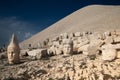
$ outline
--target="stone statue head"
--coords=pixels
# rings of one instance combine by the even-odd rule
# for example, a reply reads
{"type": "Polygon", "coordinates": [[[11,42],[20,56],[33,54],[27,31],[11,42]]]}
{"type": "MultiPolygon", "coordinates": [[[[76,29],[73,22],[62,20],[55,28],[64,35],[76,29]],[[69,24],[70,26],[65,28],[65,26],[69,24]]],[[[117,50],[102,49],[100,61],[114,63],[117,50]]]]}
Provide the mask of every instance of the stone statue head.
{"type": "Polygon", "coordinates": [[[64,54],[67,54],[65,55],[70,54],[72,53],[72,49],[71,45],[64,45],[63,50],[64,54]]]}
{"type": "Polygon", "coordinates": [[[18,42],[16,35],[13,34],[12,37],[10,44],[8,45],[7,52],[9,64],[12,64],[19,63],[19,56],[20,50],[18,42]]]}
{"type": "Polygon", "coordinates": [[[73,42],[69,39],[64,39],[63,42],[63,52],[65,55],[70,54],[72,54],[73,50],[73,42]]]}

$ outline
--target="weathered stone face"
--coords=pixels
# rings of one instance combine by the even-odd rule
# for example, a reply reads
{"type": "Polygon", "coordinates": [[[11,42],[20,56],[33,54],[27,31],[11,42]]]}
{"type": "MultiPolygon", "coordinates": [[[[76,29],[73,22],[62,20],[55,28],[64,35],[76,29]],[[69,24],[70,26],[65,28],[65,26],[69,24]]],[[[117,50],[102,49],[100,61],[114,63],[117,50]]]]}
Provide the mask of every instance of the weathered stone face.
{"type": "Polygon", "coordinates": [[[66,56],[68,54],[72,54],[72,49],[71,45],[64,45],[63,50],[63,52],[66,56]]]}
{"type": "Polygon", "coordinates": [[[16,51],[18,50],[12,47],[9,47],[8,50],[7,54],[8,52],[8,59],[10,64],[19,63],[19,53],[18,55],[19,51],[16,51]]]}
{"type": "Polygon", "coordinates": [[[20,61],[19,57],[20,51],[20,49],[18,44],[17,37],[14,35],[13,34],[10,44],[8,46],[7,50],[8,60],[9,64],[13,64],[21,62],[20,61]]]}
{"type": "Polygon", "coordinates": [[[72,54],[73,50],[73,42],[69,39],[63,39],[63,51],[64,55],[72,54]]]}

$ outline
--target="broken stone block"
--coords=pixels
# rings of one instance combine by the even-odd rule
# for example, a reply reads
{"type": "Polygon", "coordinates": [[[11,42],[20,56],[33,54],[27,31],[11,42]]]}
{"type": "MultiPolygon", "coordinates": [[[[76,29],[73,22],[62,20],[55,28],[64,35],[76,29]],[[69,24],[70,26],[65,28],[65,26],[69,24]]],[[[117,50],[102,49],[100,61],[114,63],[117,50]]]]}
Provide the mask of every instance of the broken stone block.
{"type": "Polygon", "coordinates": [[[70,33],[69,36],[70,40],[71,39],[76,36],[75,35],[74,33],[70,33]]]}
{"type": "Polygon", "coordinates": [[[28,53],[29,56],[34,57],[37,59],[40,59],[48,57],[47,50],[48,49],[38,49],[30,51],[28,53]]]}
{"type": "Polygon", "coordinates": [[[115,59],[117,55],[116,49],[114,48],[112,44],[105,44],[107,45],[103,45],[102,48],[102,60],[107,61],[111,61],[115,59]]]}
{"type": "Polygon", "coordinates": [[[105,40],[104,40],[106,44],[109,43],[113,43],[114,41],[112,37],[110,35],[108,38],[107,36],[105,40]]]}
{"type": "Polygon", "coordinates": [[[117,51],[117,58],[119,58],[120,60],[120,51],[117,51]]]}
{"type": "Polygon", "coordinates": [[[107,37],[111,35],[110,31],[105,31],[107,32],[104,32],[105,37],[107,37]]]}
{"type": "Polygon", "coordinates": [[[114,40],[115,43],[120,43],[120,37],[115,37],[114,40]]]}
{"type": "Polygon", "coordinates": [[[88,48],[89,44],[85,44],[87,45],[84,45],[80,47],[79,46],[78,52],[83,52],[84,55],[88,55],[88,48]]]}
{"type": "Polygon", "coordinates": [[[72,43],[74,42],[70,39],[63,39],[62,42],[63,45],[69,44],[70,45],[74,44],[72,43]]]}
{"type": "Polygon", "coordinates": [[[47,52],[49,56],[52,56],[56,54],[56,49],[55,48],[57,47],[52,46],[51,47],[47,49],[47,52]]]}
{"type": "Polygon", "coordinates": [[[75,37],[80,37],[81,36],[81,32],[75,32],[74,35],[75,33],[75,37]]]}
{"type": "Polygon", "coordinates": [[[62,39],[68,39],[68,34],[66,33],[64,33],[60,35],[62,39]]]}

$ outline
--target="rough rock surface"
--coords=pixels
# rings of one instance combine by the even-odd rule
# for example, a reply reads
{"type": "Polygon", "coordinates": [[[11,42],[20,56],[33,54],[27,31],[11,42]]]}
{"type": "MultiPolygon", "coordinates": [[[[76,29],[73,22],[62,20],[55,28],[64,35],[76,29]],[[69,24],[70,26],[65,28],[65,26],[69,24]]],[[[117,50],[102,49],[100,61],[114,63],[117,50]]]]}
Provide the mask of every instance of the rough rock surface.
{"type": "Polygon", "coordinates": [[[108,79],[115,80],[119,80],[120,78],[120,59],[117,59],[111,62],[103,62],[99,59],[100,57],[100,56],[98,57],[94,60],[90,60],[85,56],[82,54],[79,54],[75,55],[67,57],[63,57],[62,55],[56,56],[51,57],[50,59],[42,60],[38,60],[32,61],[28,60],[20,64],[14,65],[8,65],[4,59],[2,62],[0,60],[0,79],[3,80],[7,80],[11,79],[16,80],[52,80],[81,80],[85,79],[90,80],[110,80],[108,79]]]}
{"type": "Polygon", "coordinates": [[[116,50],[113,46],[112,44],[105,44],[107,45],[103,45],[102,48],[102,59],[105,60],[111,61],[115,59],[117,55],[117,51],[116,50]]]}
{"type": "Polygon", "coordinates": [[[112,33],[108,31],[108,32],[103,33],[91,32],[93,33],[85,32],[79,32],[84,35],[79,36],[77,35],[75,36],[69,37],[67,33],[64,33],[64,37],[63,35],[60,35],[51,40],[50,38],[47,44],[41,48],[39,46],[36,50],[36,48],[29,48],[28,46],[28,49],[21,50],[21,54],[20,58],[21,62],[20,64],[16,64],[12,65],[8,64],[6,58],[1,59],[0,64],[0,79],[4,80],[8,79],[19,80],[119,80],[120,78],[120,45],[119,40],[116,40],[116,38],[119,39],[120,35],[119,36],[117,31],[116,34],[109,34],[112,33]],[[106,35],[105,36],[103,39],[102,35],[106,35]]]}

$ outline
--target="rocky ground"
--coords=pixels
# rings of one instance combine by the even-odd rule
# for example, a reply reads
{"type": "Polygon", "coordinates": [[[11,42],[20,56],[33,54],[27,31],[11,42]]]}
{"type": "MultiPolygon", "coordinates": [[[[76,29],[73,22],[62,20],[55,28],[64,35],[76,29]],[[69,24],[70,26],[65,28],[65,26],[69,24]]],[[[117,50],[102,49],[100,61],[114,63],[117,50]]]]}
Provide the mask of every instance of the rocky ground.
{"type": "Polygon", "coordinates": [[[116,59],[110,62],[105,62],[101,61],[101,56],[97,56],[97,58],[93,59],[90,57],[86,57],[85,55],[81,54],[77,54],[75,55],[64,56],[62,55],[55,56],[40,60],[32,60],[28,57],[22,58],[20,64],[10,65],[8,63],[6,59],[4,59],[0,60],[0,79],[3,80],[119,80],[120,78],[120,59],[116,59]]]}
{"type": "Polygon", "coordinates": [[[52,40],[47,42],[43,47],[37,48],[30,46],[26,49],[20,49],[18,45],[16,38],[13,36],[11,40],[10,44],[6,50],[5,46],[2,50],[1,48],[0,57],[0,80],[120,80],[120,34],[117,33],[119,32],[114,31],[114,33],[110,32],[106,32],[101,34],[99,33],[82,33],[78,32],[71,36],[66,33],[65,32],[62,36],[56,37],[56,38],[52,40]],[[18,60],[19,56],[21,58],[18,60]],[[8,55],[5,54],[7,53],[8,55]],[[20,64],[19,62],[20,59],[20,64]]]}

